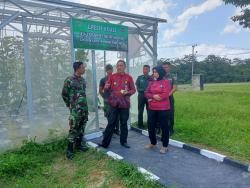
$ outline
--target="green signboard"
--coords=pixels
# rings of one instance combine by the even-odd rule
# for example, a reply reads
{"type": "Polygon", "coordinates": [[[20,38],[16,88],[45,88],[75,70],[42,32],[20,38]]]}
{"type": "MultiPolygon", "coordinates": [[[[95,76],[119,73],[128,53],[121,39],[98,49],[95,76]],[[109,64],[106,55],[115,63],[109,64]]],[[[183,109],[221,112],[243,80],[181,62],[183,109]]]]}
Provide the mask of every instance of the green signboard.
{"type": "Polygon", "coordinates": [[[120,25],[113,24],[102,22],[88,20],[72,18],[71,26],[73,37],[73,44],[74,48],[95,49],[101,50],[122,51],[128,51],[128,27],[120,25]]]}

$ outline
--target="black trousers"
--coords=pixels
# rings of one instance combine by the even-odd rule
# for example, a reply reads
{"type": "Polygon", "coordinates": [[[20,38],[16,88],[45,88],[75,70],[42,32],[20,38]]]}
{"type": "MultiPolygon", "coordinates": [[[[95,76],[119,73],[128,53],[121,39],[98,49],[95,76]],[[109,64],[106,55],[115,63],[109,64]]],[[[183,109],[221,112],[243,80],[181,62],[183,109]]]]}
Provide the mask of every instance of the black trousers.
{"type": "Polygon", "coordinates": [[[146,106],[147,111],[148,109],[148,103],[147,99],[144,95],[144,92],[139,92],[138,95],[138,126],[139,128],[143,128],[143,115],[145,104],[146,106]]]}
{"type": "Polygon", "coordinates": [[[129,116],[129,108],[124,109],[122,108],[115,108],[111,106],[110,106],[109,110],[108,123],[108,124],[103,134],[103,138],[102,143],[106,148],[110,144],[114,130],[117,125],[118,121],[118,117],[120,120],[120,143],[122,144],[127,143],[128,130],[127,123],[129,116]]]}
{"type": "Polygon", "coordinates": [[[157,141],[156,136],[156,131],[157,121],[160,126],[162,131],[162,133],[161,140],[164,147],[167,147],[169,143],[169,131],[168,124],[169,110],[161,110],[163,111],[157,110],[148,110],[148,127],[149,137],[151,144],[156,145],[157,141]]]}
{"type": "MultiPolygon", "coordinates": [[[[107,119],[108,121],[108,117],[110,113],[110,109],[109,111],[110,106],[108,102],[104,101],[104,115],[107,119]]],[[[118,127],[120,127],[119,123],[120,125],[119,120],[119,116],[117,119],[118,123],[116,123],[116,127],[114,128],[114,132],[117,132],[118,133],[120,128],[118,127]]]]}
{"type": "Polygon", "coordinates": [[[174,127],[174,98],[172,94],[171,96],[169,96],[170,105],[169,118],[168,117],[169,121],[169,130],[172,131],[173,131],[174,127]]]}

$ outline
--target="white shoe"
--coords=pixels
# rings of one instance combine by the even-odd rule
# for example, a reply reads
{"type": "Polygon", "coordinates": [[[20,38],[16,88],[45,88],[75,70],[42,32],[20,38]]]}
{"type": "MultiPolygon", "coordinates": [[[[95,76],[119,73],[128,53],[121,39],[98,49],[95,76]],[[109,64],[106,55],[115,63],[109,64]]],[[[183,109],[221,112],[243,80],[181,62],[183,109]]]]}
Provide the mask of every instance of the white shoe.
{"type": "Polygon", "coordinates": [[[168,150],[168,148],[167,147],[163,147],[163,145],[160,149],[160,153],[163,154],[165,154],[168,150]]]}

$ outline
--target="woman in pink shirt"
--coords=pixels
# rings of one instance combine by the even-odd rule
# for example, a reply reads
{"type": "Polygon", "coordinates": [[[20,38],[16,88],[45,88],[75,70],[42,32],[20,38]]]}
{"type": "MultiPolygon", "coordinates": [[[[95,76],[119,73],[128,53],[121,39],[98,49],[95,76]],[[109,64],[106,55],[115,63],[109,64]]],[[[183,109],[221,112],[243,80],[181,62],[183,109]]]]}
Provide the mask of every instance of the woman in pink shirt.
{"type": "Polygon", "coordinates": [[[157,122],[159,123],[162,131],[162,135],[161,139],[162,143],[162,146],[160,150],[160,153],[166,153],[169,142],[169,130],[167,122],[168,118],[169,109],[170,109],[169,95],[171,88],[169,80],[167,80],[163,79],[165,73],[164,69],[160,66],[153,68],[153,81],[150,82],[147,89],[144,94],[145,94],[145,96],[148,100],[149,105],[148,118],[148,123],[147,121],[148,126],[149,138],[151,143],[147,145],[146,146],[147,149],[152,149],[156,146],[157,142],[156,135],[156,126],[157,122]]]}

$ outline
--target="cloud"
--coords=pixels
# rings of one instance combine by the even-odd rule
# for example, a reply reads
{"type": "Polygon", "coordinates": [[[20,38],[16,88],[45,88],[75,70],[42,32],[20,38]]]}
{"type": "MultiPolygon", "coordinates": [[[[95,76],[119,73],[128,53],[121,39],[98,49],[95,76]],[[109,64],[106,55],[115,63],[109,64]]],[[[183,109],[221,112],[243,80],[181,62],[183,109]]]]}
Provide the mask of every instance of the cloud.
{"type": "MultiPolygon", "coordinates": [[[[241,31],[247,31],[247,29],[246,28],[242,28],[242,26],[241,26],[236,22],[232,21],[231,18],[232,17],[236,15],[241,15],[242,13],[242,9],[238,7],[237,7],[234,12],[233,15],[228,18],[228,22],[225,26],[222,32],[221,33],[221,34],[234,33],[239,33],[241,31]]],[[[244,7],[250,9],[250,5],[248,6],[244,7]]]]}
{"type": "Polygon", "coordinates": [[[167,29],[164,33],[164,38],[166,41],[170,41],[172,39],[176,36],[184,32],[188,26],[190,20],[195,16],[201,15],[202,14],[208,11],[214,10],[216,8],[222,5],[224,3],[220,0],[208,0],[203,3],[199,5],[195,6],[193,6],[184,11],[182,14],[177,17],[174,24],[172,29],[167,29]]]}
{"type": "MultiPolygon", "coordinates": [[[[205,58],[209,55],[215,55],[231,59],[237,58],[242,59],[250,58],[250,48],[249,50],[245,49],[241,49],[226,47],[226,46],[222,44],[212,45],[203,44],[199,44],[199,45],[195,47],[195,54],[199,60],[201,60],[205,58]]],[[[184,44],[176,44],[172,46],[179,46],[181,47],[167,48],[163,48],[165,49],[159,48],[158,50],[160,59],[162,57],[167,58],[165,57],[172,58],[181,58],[192,53],[192,47],[184,44]]]]}
{"type": "Polygon", "coordinates": [[[127,0],[128,10],[129,12],[137,14],[145,15],[153,17],[157,17],[166,19],[169,21],[171,21],[171,16],[167,13],[168,9],[174,6],[176,6],[177,5],[171,2],[173,1],[157,0],[127,0]]]}
{"type": "Polygon", "coordinates": [[[227,24],[224,28],[222,32],[222,34],[227,33],[238,33],[242,30],[241,29],[239,25],[234,23],[229,23],[231,24],[227,24]]]}
{"type": "Polygon", "coordinates": [[[121,7],[123,2],[125,1],[123,0],[107,0],[109,1],[105,0],[74,0],[74,2],[75,2],[88,5],[99,7],[111,9],[119,10],[123,9],[121,7]]]}
{"type": "Polygon", "coordinates": [[[249,58],[250,58],[250,50],[243,49],[239,48],[238,49],[236,48],[227,47],[227,46],[220,44],[216,45],[212,45],[202,44],[198,46],[197,47],[197,55],[206,56],[212,54],[220,56],[231,59],[236,58],[242,59],[249,58]]]}
{"type": "Polygon", "coordinates": [[[176,4],[172,3],[172,0],[121,0],[108,0],[110,1],[104,0],[74,0],[74,2],[100,7],[117,10],[125,12],[127,12],[149,16],[162,18],[166,19],[170,22],[171,18],[167,11],[170,7],[176,6],[176,4]]]}

